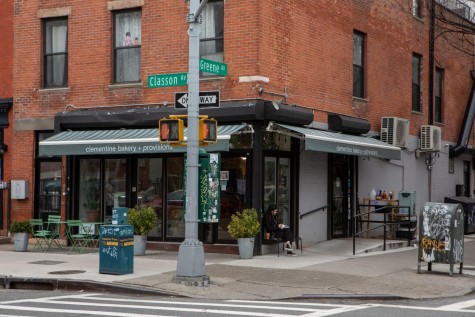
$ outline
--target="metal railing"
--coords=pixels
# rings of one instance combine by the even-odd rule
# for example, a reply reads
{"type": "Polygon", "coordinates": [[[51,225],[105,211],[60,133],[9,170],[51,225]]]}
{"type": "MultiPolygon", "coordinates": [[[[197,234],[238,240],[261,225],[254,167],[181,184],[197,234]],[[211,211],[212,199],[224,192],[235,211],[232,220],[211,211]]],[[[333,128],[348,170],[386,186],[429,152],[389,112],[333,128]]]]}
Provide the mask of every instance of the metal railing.
{"type": "Polygon", "coordinates": [[[388,206],[366,205],[359,205],[359,207],[372,207],[376,209],[365,213],[359,213],[353,217],[354,230],[353,231],[353,256],[356,252],[356,236],[359,236],[360,234],[375,230],[383,227],[383,250],[386,251],[386,242],[387,238],[386,231],[387,233],[386,227],[391,226],[398,225],[396,226],[404,225],[408,225],[408,234],[407,238],[408,242],[408,246],[410,246],[411,240],[411,233],[412,225],[415,221],[411,221],[411,217],[415,217],[411,213],[411,206],[388,206]],[[394,209],[400,209],[402,208],[408,210],[407,216],[408,220],[394,221],[388,221],[387,214],[392,214],[394,209]],[[358,223],[382,223],[381,225],[366,229],[366,230],[357,231],[357,227],[358,223]],[[383,221],[379,220],[365,220],[360,217],[372,214],[383,214],[383,221]]]}
{"type": "Polygon", "coordinates": [[[305,216],[318,211],[323,210],[321,211],[325,210],[325,208],[329,207],[329,205],[326,205],[322,206],[314,210],[309,211],[302,214],[301,215],[299,211],[299,218],[301,219],[305,216]]]}

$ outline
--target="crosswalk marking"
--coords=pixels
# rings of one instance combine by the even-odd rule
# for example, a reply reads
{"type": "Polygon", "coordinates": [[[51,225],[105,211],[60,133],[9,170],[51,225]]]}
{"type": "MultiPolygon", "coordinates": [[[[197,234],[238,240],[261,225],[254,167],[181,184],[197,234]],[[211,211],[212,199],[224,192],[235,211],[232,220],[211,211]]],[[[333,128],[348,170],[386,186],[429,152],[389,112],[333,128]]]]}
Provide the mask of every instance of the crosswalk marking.
{"type": "Polygon", "coordinates": [[[46,313],[62,315],[67,314],[98,316],[136,317],[172,317],[166,311],[177,317],[177,313],[200,313],[218,316],[223,315],[267,317],[323,317],[341,314],[347,314],[353,311],[382,307],[409,310],[440,311],[466,313],[475,313],[470,307],[475,307],[475,299],[465,301],[437,307],[429,307],[372,303],[365,303],[357,305],[336,304],[312,302],[277,301],[229,300],[212,302],[204,301],[157,300],[125,298],[108,298],[98,293],[90,293],[88,294],[81,294],[13,300],[0,302],[0,317],[37,317],[33,315],[26,316],[6,315],[5,312],[10,310],[19,312],[46,313]],[[110,307],[117,308],[117,311],[110,311],[110,307]],[[138,310],[151,312],[142,314],[138,310]],[[41,303],[49,306],[42,308],[41,303]],[[26,303],[30,306],[21,306],[26,303]]]}

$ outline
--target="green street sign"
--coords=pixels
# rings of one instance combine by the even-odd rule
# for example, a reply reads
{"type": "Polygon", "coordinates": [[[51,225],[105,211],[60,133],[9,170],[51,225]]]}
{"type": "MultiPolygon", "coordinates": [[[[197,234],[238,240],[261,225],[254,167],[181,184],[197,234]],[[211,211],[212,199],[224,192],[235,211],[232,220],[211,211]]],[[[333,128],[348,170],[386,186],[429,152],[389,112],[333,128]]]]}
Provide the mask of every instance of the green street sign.
{"type": "Polygon", "coordinates": [[[204,59],[200,59],[200,71],[205,72],[211,73],[223,76],[227,76],[228,74],[228,68],[227,64],[217,62],[209,60],[204,59]]]}
{"type": "Polygon", "coordinates": [[[187,81],[187,77],[188,77],[187,73],[176,73],[174,74],[162,74],[152,75],[148,76],[148,88],[159,88],[175,86],[184,86],[188,84],[187,81]]]}

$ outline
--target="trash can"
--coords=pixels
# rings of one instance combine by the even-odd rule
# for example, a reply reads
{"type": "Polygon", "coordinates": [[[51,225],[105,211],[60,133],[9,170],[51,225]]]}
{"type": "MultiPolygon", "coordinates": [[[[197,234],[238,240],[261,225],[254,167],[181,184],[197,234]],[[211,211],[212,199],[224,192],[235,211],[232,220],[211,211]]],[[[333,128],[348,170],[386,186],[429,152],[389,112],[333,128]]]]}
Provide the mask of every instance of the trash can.
{"type": "Polygon", "coordinates": [[[126,207],[114,207],[112,210],[112,224],[115,225],[124,225],[128,224],[128,208],[126,207]]]}
{"type": "Polygon", "coordinates": [[[100,243],[99,274],[113,274],[120,275],[133,273],[133,257],[134,259],[133,250],[134,246],[133,229],[133,225],[102,225],[100,229],[100,243]]]}
{"type": "Polygon", "coordinates": [[[475,233],[475,200],[464,196],[458,196],[454,197],[445,197],[444,202],[447,203],[457,203],[461,204],[464,210],[465,217],[464,220],[464,234],[468,234],[475,233]]]}
{"type": "Polygon", "coordinates": [[[418,273],[421,273],[421,262],[428,262],[428,270],[431,271],[432,267],[432,263],[450,264],[450,276],[453,276],[453,272],[454,264],[460,263],[460,268],[459,273],[462,274],[463,264],[464,242],[464,218],[462,204],[437,203],[427,202],[423,207],[419,216],[419,237],[418,260],[418,273]]]}

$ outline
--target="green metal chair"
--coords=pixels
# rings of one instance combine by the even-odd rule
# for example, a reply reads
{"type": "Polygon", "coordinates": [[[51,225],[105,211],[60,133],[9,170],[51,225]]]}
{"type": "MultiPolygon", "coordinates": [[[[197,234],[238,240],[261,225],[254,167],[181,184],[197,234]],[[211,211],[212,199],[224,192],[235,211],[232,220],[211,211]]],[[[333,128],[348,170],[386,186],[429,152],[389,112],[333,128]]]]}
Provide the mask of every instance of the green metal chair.
{"type": "Polygon", "coordinates": [[[83,234],[84,230],[82,230],[83,224],[81,220],[67,220],[67,232],[68,238],[71,244],[70,252],[73,252],[76,248],[81,254],[83,250],[87,246],[90,240],[90,236],[87,234],[83,234]]]}
{"type": "Polygon", "coordinates": [[[44,224],[42,219],[30,219],[29,221],[32,227],[33,232],[33,236],[34,236],[37,242],[32,250],[39,249],[43,252],[47,250],[49,246],[49,241],[50,231],[44,229],[44,224]]]}
{"type": "Polygon", "coordinates": [[[61,251],[62,247],[60,242],[61,234],[61,216],[57,215],[49,215],[48,218],[47,225],[48,223],[47,230],[49,231],[48,244],[48,250],[54,243],[61,251]]]}

